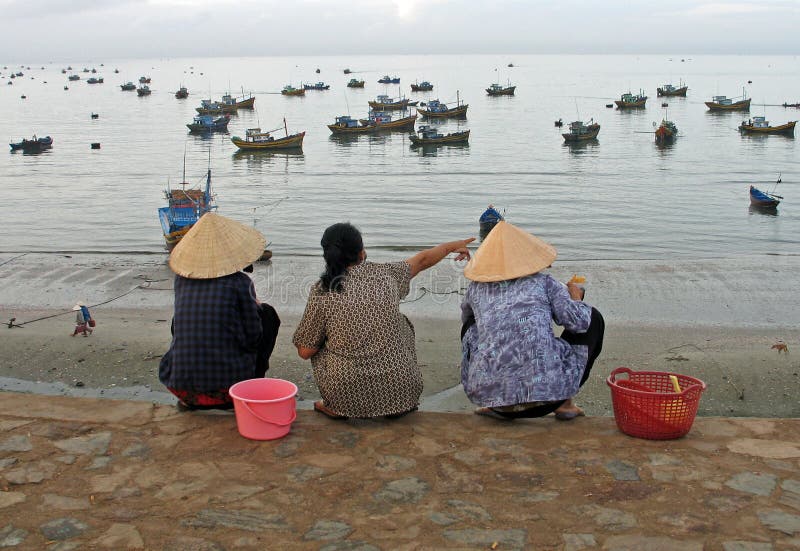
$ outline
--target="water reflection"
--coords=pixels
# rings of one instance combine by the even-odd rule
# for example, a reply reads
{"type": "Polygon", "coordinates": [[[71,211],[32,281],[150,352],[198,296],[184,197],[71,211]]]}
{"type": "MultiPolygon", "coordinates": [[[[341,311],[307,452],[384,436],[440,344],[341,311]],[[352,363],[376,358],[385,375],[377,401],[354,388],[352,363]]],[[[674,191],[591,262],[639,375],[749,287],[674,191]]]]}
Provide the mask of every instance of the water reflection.
{"type": "Polygon", "coordinates": [[[751,204],[749,207],[749,215],[761,215],[775,217],[773,216],[778,216],[778,211],[777,206],[760,206],[751,204]]]}
{"type": "Polygon", "coordinates": [[[577,142],[563,142],[562,147],[568,149],[570,153],[578,155],[584,154],[591,151],[599,145],[599,141],[595,137],[595,139],[579,141],[577,142]]]}
{"type": "Polygon", "coordinates": [[[410,149],[415,152],[419,152],[422,157],[434,157],[439,156],[440,148],[444,154],[445,151],[451,150],[456,153],[461,153],[465,154],[469,152],[469,142],[465,143],[460,143],[424,144],[411,144],[410,149]]]}
{"type": "Polygon", "coordinates": [[[282,166],[288,170],[289,164],[302,164],[304,161],[304,152],[300,149],[291,149],[293,150],[267,151],[239,150],[233,153],[232,157],[234,164],[246,163],[247,168],[256,169],[266,166],[282,166]]]}

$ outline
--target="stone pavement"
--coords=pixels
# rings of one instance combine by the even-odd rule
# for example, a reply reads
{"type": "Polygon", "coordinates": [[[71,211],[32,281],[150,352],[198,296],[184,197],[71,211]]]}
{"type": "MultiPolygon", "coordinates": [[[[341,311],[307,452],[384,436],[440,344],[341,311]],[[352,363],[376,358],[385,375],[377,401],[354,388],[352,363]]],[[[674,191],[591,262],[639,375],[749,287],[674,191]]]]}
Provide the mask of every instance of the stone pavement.
{"type": "Polygon", "coordinates": [[[663,442],[638,440],[619,433],[612,418],[583,418],[559,423],[552,418],[506,422],[466,414],[416,413],[395,421],[333,421],[311,411],[300,411],[290,434],[280,441],[254,442],[237,435],[234,415],[179,413],[174,407],[133,402],[32,395],[0,392],[0,548],[48,550],[97,549],[217,550],[227,549],[398,550],[694,550],[757,551],[800,549],[800,419],[700,418],[687,438],[663,442]]]}

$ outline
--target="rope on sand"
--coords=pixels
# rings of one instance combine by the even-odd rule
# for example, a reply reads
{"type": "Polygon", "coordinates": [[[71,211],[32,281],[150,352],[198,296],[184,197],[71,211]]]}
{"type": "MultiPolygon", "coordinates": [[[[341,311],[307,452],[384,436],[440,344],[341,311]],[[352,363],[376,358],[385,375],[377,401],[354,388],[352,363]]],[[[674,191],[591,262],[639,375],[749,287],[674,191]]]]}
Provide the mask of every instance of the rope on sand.
{"type": "Polygon", "coordinates": [[[0,263],[0,267],[4,266],[4,265],[9,263],[28,254],[29,253],[24,253],[19,255],[18,255],[9,259],[2,263],[0,263]]]}
{"type": "MultiPolygon", "coordinates": [[[[93,308],[104,305],[124,297],[139,289],[145,289],[149,288],[151,283],[162,281],[166,279],[155,280],[145,279],[145,283],[137,285],[128,291],[105,301],[97,303],[92,305],[88,305],[87,308],[93,308]]],[[[28,324],[35,322],[52,318],[67,314],[72,313],[72,309],[69,310],[46,316],[26,321],[19,323],[15,323],[16,318],[11,318],[7,324],[7,328],[19,327],[21,328],[28,324]]]]}
{"type": "Polygon", "coordinates": [[[421,299],[428,294],[437,295],[449,295],[453,294],[462,295],[464,294],[465,288],[443,292],[430,290],[425,287],[420,287],[421,292],[418,296],[413,299],[409,300],[400,301],[401,304],[408,303],[412,303],[417,301],[421,299]]]}

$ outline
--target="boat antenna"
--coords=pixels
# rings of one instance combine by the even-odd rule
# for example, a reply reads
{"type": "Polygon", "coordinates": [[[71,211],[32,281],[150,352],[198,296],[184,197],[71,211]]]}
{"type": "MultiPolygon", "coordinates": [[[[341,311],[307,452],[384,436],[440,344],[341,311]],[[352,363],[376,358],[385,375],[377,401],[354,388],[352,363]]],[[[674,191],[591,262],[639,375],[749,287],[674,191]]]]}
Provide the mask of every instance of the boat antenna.
{"type": "Polygon", "coordinates": [[[347,96],[347,92],[346,91],[344,92],[346,104],[348,117],[350,116],[350,112],[349,103],[347,96]]]}
{"type": "Polygon", "coordinates": [[[578,106],[577,98],[574,98],[575,105],[576,109],[577,118],[578,120],[582,120],[580,116],[580,114],[578,106]]]}
{"type": "Polygon", "coordinates": [[[186,151],[186,143],[184,147],[183,164],[182,186],[185,190],[186,180],[185,171],[186,151]]]}
{"type": "Polygon", "coordinates": [[[288,129],[286,121],[286,120],[285,116],[283,119],[285,132],[286,133],[286,137],[288,137],[288,129]]]}

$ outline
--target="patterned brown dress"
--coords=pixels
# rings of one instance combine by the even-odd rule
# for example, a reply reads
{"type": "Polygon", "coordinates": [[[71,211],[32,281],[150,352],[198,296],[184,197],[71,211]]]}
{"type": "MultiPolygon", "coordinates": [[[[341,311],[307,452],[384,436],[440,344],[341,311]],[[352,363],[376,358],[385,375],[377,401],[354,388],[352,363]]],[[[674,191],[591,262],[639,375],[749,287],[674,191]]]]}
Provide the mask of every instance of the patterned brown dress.
{"type": "Polygon", "coordinates": [[[409,263],[401,262],[383,264],[364,262],[349,268],[340,292],[324,292],[318,283],[312,288],[303,317],[293,337],[294,345],[320,350],[311,358],[315,380],[326,406],[338,414],[350,417],[363,418],[403,413],[418,406],[423,384],[421,372],[417,364],[413,324],[399,311],[399,301],[408,294],[411,275],[409,263]]]}

